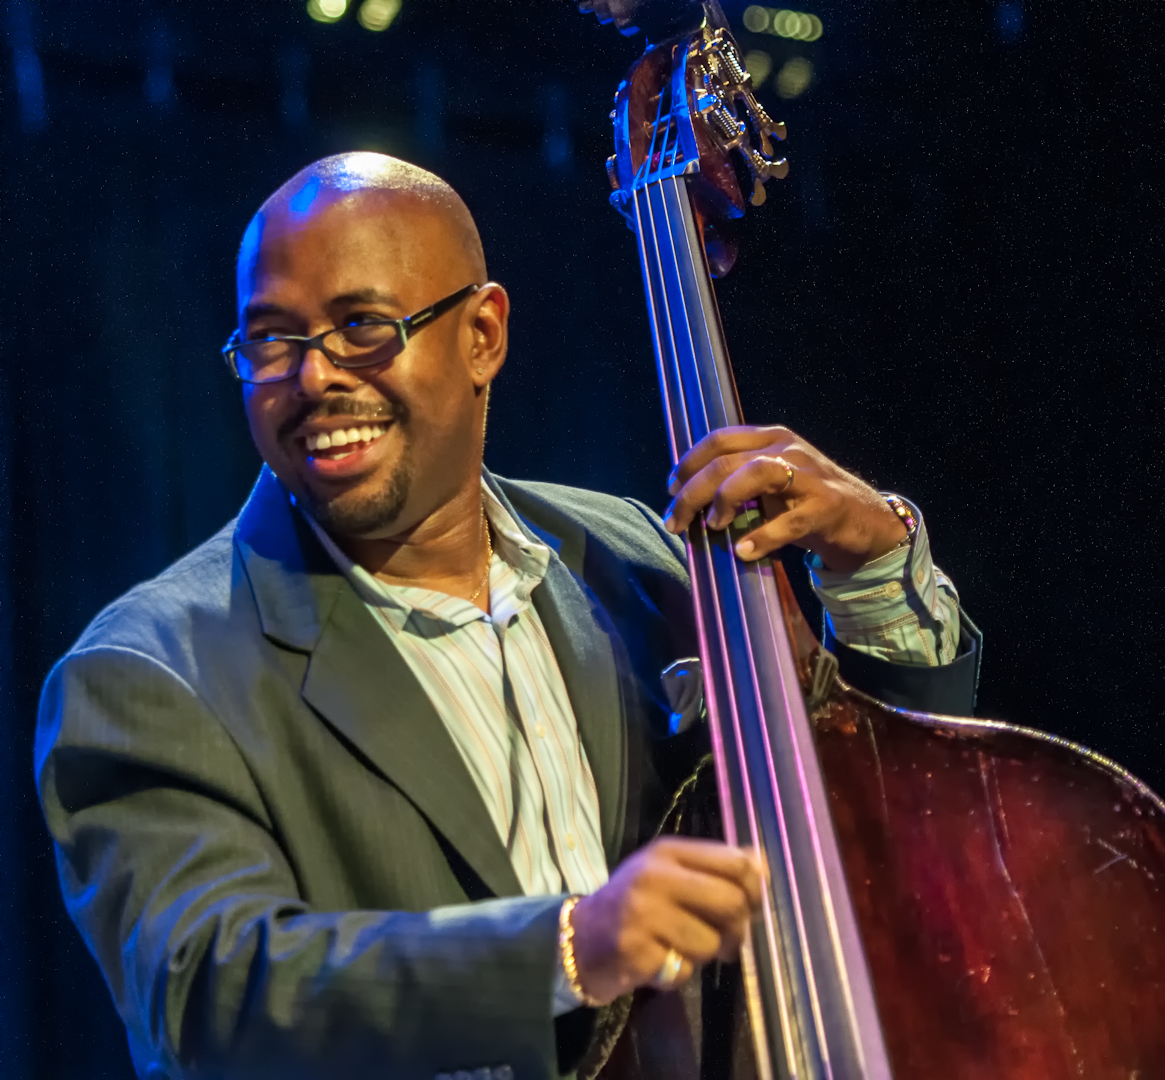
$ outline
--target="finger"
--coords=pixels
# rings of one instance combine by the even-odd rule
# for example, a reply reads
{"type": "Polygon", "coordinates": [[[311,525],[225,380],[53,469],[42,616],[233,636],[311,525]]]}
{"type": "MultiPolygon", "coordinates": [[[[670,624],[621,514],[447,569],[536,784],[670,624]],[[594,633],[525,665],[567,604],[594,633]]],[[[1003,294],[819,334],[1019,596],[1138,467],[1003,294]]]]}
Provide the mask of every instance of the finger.
{"type": "Polygon", "coordinates": [[[722,934],[720,947],[716,954],[715,959],[727,962],[733,962],[738,961],[748,925],[748,920],[743,920],[733,927],[725,930],[722,934]]]}
{"type": "Polygon", "coordinates": [[[742,917],[727,927],[708,927],[690,923],[682,919],[675,919],[659,926],[656,940],[658,944],[672,948],[695,968],[715,959],[731,962],[738,959],[742,943],[748,927],[748,917],[742,917]]]}
{"type": "Polygon", "coordinates": [[[734,519],[744,503],[765,496],[791,496],[798,487],[804,488],[807,482],[804,470],[795,468],[792,462],[779,455],[764,454],[754,457],[733,471],[716,490],[707,519],[710,528],[726,528],[734,519]]]}
{"type": "Polygon", "coordinates": [[[644,890],[648,898],[643,901],[641,910],[650,911],[668,905],[682,909],[704,922],[722,931],[733,928],[750,915],[753,904],[753,896],[745,881],[735,881],[728,878],[688,868],[667,860],[660,859],[648,866],[637,884],[644,890]]]}
{"type": "Polygon", "coordinates": [[[666,837],[653,842],[645,851],[649,853],[659,852],[664,857],[689,869],[720,877],[743,888],[749,898],[750,906],[754,907],[760,902],[761,882],[761,866],[754,851],[716,841],[674,837],[666,837]]]}
{"type": "Polygon", "coordinates": [[[705,963],[718,955],[722,946],[724,935],[720,928],[704,922],[681,908],[664,906],[650,928],[654,939],[665,947],[675,948],[684,958],[697,965],[705,963]]]}
{"type": "Polygon", "coordinates": [[[735,549],[738,557],[746,561],[754,561],[779,550],[787,544],[796,544],[803,547],[807,545],[803,542],[815,533],[818,522],[818,516],[812,500],[806,500],[786,510],[748,533],[737,542],[735,549]]]}
{"type": "Polygon", "coordinates": [[[734,454],[728,454],[716,457],[693,476],[680,488],[664,515],[665,528],[674,533],[678,533],[689,527],[698,512],[710,503],[718,490],[727,479],[751,460],[753,451],[734,454]]]}
{"type": "Polygon", "coordinates": [[[738,919],[721,928],[721,943],[716,955],[717,959],[731,962],[739,959],[740,950],[748,932],[755,913],[750,912],[743,915],[738,919]]]}
{"type": "Polygon", "coordinates": [[[668,489],[670,495],[676,495],[684,484],[715,459],[728,454],[743,453],[771,446],[776,447],[776,452],[796,439],[795,435],[784,426],[761,427],[748,425],[720,428],[708,434],[684,454],[669,476],[668,489]]]}

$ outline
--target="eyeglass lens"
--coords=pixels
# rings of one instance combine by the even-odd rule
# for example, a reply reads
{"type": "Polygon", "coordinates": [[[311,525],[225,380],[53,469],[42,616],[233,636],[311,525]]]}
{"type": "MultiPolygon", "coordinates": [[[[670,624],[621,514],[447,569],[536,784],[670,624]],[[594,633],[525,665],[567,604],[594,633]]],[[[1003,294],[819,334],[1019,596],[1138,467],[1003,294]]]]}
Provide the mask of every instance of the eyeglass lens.
{"type": "MultiPolygon", "coordinates": [[[[286,377],[297,370],[307,344],[301,340],[274,338],[243,343],[234,349],[234,361],[240,377],[249,382],[273,381],[286,377]]],[[[375,362],[380,351],[389,349],[400,337],[395,322],[361,324],[332,330],[321,337],[320,348],[339,366],[354,366],[363,361],[375,362]]]]}

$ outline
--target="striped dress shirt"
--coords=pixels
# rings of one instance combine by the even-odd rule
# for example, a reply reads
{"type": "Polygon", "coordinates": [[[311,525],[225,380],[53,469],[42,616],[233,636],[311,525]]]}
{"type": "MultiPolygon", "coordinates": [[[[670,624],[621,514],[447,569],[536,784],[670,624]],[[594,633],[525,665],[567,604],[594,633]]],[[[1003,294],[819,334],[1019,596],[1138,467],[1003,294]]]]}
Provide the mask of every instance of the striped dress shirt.
{"type": "Polygon", "coordinates": [[[489,576],[490,614],[465,600],[422,588],[387,585],[347,558],[320,526],[311,522],[318,537],[411,668],[460,751],[526,895],[594,892],[608,877],[602,843],[597,792],[559,666],[530,596],[549,568],[550,549],[526,537],[491,490],[483,483],[483,503],[496,543],[489,576]]]}
{"type": "Polygon", "coordinates": [[[896,548],[851,573],[828,571],[818,555],[806,555],[812,585],[825,610],[825,619],[838,641],[880,660],[923,666],[936,666],[951,663],[958,653],[960,634],[959,600],[954,584],[933,562],[925,523],[919,509],[904,498],[918,524],[911,544],[896,548]]]}
{"type": "MultiPolygon", "coordinates": [[[[593,893],[609,878],[601,838],[597,792],[556,657],[530,596],[549,568],[550,549],[525,535],[483,480],[483,506],[496,542],[489,575],[490,614],[462,599],[427,589],[387,585],[350,560],[308,515],[316,535],[408,663],[457,746],[526,894],[593,893]]],[[[921,516],[912,505],[919,527],[914,541],[850,575],[830,574],[810,555],[811,581],[838,639],[885,660],[926,665],[950,662],[958,639],[958,601],[952,584],[933,565],[921,516]]],[[[579,1005],[558,957],[553,1010],[556,1017],[579,1005]]],[[[703,715],[701,686],[689,694],[692,714],[681,727],[703,715]]],[[[687,664],[699,680],[699,662],[687,664]]]]}

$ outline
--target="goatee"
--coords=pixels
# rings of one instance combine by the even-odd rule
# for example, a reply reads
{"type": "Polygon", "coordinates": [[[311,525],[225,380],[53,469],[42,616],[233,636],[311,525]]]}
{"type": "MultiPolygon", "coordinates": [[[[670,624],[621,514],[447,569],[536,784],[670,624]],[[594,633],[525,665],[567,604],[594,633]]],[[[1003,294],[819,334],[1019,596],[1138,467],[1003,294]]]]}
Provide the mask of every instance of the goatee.
{"type": "Polygon", "coordinates": [[[411,488],[412,474],[411,462],[406,454],[399,463],[387,485],[379,491],[356,503],[340,498],[325,502],[318,501],[306,490],[300,500],[317,523],[330,534],[356,539],[381,534],[396,522],[404,508],[411,488]]]}

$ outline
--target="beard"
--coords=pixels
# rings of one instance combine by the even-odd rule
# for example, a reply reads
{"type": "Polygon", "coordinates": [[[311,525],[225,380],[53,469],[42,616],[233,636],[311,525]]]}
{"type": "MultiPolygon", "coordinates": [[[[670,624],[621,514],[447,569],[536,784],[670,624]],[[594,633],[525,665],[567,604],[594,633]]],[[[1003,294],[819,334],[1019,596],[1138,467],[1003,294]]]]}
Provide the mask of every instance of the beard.
{"type": "Polygon", "coordinates": [[[411,488],[413,473],[411,456],[407,447],[387,483],[380,489],[364,497],[343,496],[327,501],[318,500],[308,489],[298,498],[315,521],[327,532],[333,535],[358,539],[381,534],[395,524],[406,504],[411,488]]]}

